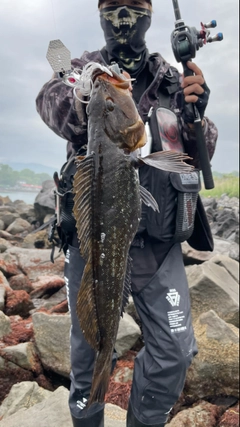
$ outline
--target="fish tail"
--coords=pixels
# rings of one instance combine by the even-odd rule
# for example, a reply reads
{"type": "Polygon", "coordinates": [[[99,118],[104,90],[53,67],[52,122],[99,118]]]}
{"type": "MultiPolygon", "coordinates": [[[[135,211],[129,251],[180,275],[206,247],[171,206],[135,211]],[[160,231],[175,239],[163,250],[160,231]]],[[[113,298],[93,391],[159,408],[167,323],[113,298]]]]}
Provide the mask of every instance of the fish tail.
{"type": "Polygon", "coordinates": [[[87,404],[88,408],[92,403],[96,402],[103,403],[105,398],[105,395],[108,389],[109,382],[111,373],[112,358],[111,354],[106,356],[106,353],[100,351],[97,357],[93,374],[92,385],[89,399],[87,404]]]}

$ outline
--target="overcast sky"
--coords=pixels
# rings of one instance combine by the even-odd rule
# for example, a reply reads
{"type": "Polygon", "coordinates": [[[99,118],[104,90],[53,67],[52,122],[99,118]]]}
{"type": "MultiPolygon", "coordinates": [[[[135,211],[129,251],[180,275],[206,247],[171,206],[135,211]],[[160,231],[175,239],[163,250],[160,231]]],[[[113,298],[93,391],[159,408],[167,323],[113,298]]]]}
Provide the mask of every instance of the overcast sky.
{"type": "MultiPolygon", "coordinates": [[[[35,99],[42,86],[53,74],[46,57],[49,41],[55,39],[60,39],[71,52],[72,58],[81,56],[83,51],[101,49],[105,43],[99,21],[99,13],[97,7],[98,0],[0,0],[0,35],[1,39],[0,94],[0,163],[5,163],[9,161],[29,163],[38,163],[59,169],[65,161],[66,145],[65,141],[53,133],[42,121],[35,108],[35,99]]],[[[224,38],[223,42],[208,44],[198,51],[195,61],[202,70],[211,92],[210,101],[205,114],[214,121],[220,131],[216,152],[212,162],[212,170],[227,173],[238,169],[238,63],[239,59],[238,42],[238,0],[179,0],[181,14],[186,24],[200,29],[200,23],[216,19],[218,24],[217,28],[211,30],[211,36],[218,32],[223,32],[224,38]]],[[[150,52],[159,51],[165,59],[181,71],[181,65],[175,62],[170,43],[170,35],[174,27],[174,14],[171,0],[153,0],[153,12],[152,25],[147,34],[147,45],[150,52]]]]}

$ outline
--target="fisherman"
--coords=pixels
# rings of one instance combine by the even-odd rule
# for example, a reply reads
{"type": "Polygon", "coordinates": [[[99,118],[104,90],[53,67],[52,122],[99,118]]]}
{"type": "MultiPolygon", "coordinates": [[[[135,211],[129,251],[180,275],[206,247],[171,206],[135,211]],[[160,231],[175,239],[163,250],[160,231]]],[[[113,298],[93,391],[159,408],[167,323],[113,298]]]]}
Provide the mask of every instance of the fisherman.
{"type": "MultiPolygon", "coordinates": [[[[139,228],[130,249],[132,261],[131,285],[134,302],[141,321],[145,345],[136,356],[132,386],[127,415],[127,427],[164,427],[173,406],[183,390],[187,370],[197,352],[191,319],[189,293],[181,249],[181,242],[187,240],[191,246],[198,250],[213,250],[213,241],[202,203],[198,193],[200,189],[198,172],[180,175],[161,171],[145,165],[139,169],[140,183],[151,192],[159,206],[160,214],[149,208],[142,206],[142,217],[139,228]]],[[[202,120],[202,126],[210,158],[214,153],[217,137],[217,130],[214,124],[204,115],[210,92],[205,82],[202,72],[195,63],[188,62],[188,67],[194,72],[193,76],[185,77],[167,63],[159,53],[150,54],[145,44],[145,35],[151,24],[152,0],[99,0],[100,20],[106,43],[100,51],[84,52],[81,58],[72,61],[73,67],[82,69],[85,64],[91,61],[109,65],[116,63],[132,77],[132,94],[143,122],[149,121],[152,139],[151,152],[172,149],[188,153],[192,158],[192,164],[199,169],[196,140],[190,103],[195,103],[202,120]]],[[[76,314],[76,301],[84,265],[80,255],[74,220],[72,214],[73,200],[71,192],[75,155],[86,155],[87,139],[87,117],[83,103],[82,116],[76,113],[72,88],[66,86],[54,75],[51,80],[44,85],[37,98],[37,109],[44,122],[58,135],[67,141],[67,162],[62,169],[60,183],[66,190],[61,215],[61,230],[64,249],[66,253],[65,276],[72,322],[71,333],[71,382],[69,404],[74,427],[104,427],[104,404],[94,403],[86,411],[86,404],[90,392],[95,353],[83,337],[76,314]]],[[[113,354],[113,365],[117,357],[113,354]]]]}

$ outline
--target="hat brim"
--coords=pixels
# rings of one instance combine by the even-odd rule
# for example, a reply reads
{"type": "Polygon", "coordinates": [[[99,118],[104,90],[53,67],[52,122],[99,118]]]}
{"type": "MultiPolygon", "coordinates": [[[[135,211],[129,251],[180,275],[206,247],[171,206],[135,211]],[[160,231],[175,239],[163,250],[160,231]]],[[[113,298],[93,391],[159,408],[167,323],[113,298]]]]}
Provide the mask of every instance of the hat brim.
{"type": "MultiPolygon", "coordinates": [[[[99,0],[98,3],[98,9],[100,7],[101,3],[102,3],[106,0],[99,0]]],[[[149,3],[150,3],[151,7],[152,5],[152,0],[145,0],[149,3]]]]}

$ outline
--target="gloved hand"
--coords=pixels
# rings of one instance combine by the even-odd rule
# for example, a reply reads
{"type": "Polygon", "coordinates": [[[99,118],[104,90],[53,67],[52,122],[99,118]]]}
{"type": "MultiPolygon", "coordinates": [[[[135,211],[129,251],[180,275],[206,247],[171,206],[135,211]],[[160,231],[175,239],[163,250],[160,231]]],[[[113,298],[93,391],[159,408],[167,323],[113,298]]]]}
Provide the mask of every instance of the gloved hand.
{"type": "Polygon", "coordinates": [[[191,103],[195,104],[199,112],[201,120],[203,119],[206,108],[209,100],[210,90],[207,85],[202,74],[202,72],[197,66],[197,65],[189,61],[187,63],[188,68],[194,72],[194,75],[190,76],[184,77],[181,85],[183,89],[184,98],[183,119],[185,123],[194,123],[194,116],[192,111],[192,107],[191,103]]]}

